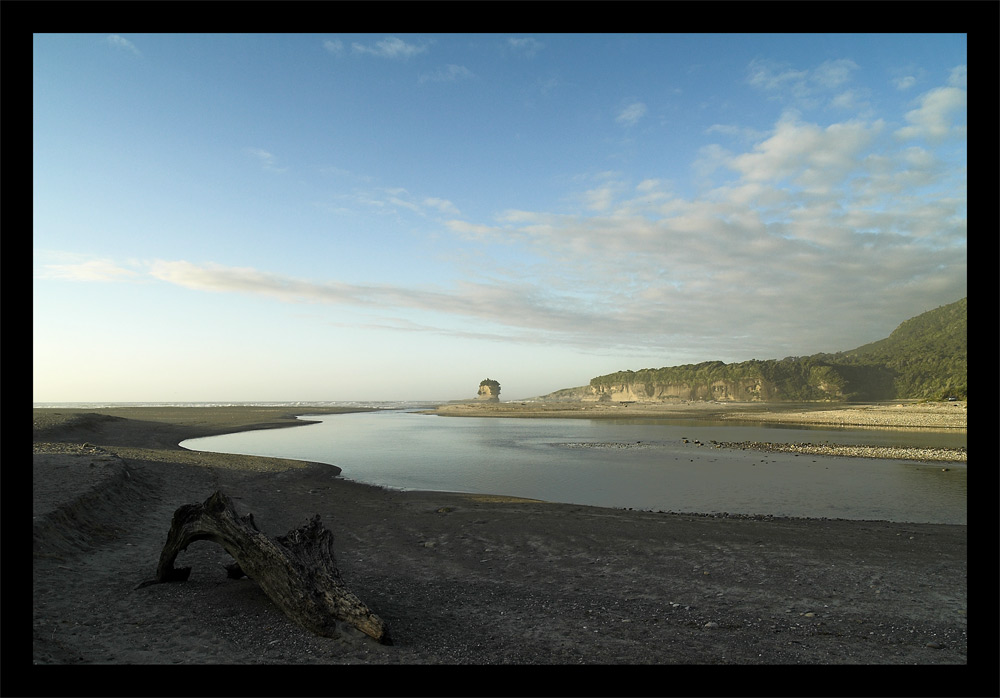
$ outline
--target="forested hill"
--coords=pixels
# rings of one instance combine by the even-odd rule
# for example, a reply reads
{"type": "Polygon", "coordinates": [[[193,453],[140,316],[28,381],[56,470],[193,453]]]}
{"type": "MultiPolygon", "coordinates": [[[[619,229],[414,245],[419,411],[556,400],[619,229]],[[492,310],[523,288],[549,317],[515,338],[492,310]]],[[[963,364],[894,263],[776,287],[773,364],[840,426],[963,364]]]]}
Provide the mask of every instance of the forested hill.
{"type": "Polygon", "coordinates": [[[831,362],[846,365],[884,365],[893,372],[895,397],[906,398],[967,397],[967,297],[956,302],[927,312],[903,322],[887,338],[862,346],[850,351],[829,355],[831,362]]]}
{"type": "Polygon", "coordinates": [[[959,301],[922,314],[904,322],[886,338],[849,351],[773,360],[757,360],[728,364],[718,361],[635,371],[622,371],[594,378],[590,382],[590,392],[603,400],[659,400],[672,398],[691,399],[786,401],[819,400],[872,400],[917,398],[940,399],[951,397],[967,398],[967,297],[959,301]]]}

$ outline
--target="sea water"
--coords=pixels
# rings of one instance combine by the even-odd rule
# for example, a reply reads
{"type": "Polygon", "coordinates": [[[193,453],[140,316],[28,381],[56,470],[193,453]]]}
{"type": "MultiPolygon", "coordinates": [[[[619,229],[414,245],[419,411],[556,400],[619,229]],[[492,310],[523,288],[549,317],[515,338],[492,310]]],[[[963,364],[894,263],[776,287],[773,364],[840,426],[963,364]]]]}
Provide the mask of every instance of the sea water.
{"type": "Polygon", "coordinates": [[[773,453],[712,447],[711,441],[756,441],[944,447],[966,446],[965,431],[924,432],[864,429],[781,427],[684,420],[443,417],[402,410],[387,411],[302,417],[316,424],[300,427],[257,431],[188,440],[180,445],[191,450],[259,455],[330,463],[341,467],[343,478],[390,488],[498,494],[567,503],[659,511],[750,514],[966,524],[966,464],[773,453]]]}

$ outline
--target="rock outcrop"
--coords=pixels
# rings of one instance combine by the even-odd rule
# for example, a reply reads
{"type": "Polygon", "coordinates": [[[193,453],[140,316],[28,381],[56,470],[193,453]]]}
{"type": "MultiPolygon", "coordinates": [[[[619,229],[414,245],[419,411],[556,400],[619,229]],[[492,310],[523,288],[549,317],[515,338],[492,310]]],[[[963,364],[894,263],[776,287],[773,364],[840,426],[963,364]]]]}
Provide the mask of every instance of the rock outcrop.
{"type": "Polygon", "coordinates": [[[500,384],[496,381],[488,378],[481,381],[477,396],[477,400],[499,402],[500,384]]]}

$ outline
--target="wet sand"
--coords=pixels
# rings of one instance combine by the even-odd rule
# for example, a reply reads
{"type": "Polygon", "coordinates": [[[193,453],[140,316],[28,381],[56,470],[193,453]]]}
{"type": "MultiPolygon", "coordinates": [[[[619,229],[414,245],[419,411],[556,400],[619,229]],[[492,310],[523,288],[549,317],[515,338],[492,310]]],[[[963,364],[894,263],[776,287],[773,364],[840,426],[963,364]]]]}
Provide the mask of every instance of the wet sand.
{"type": "MultiPolygon", "coordinates": [[[[176,445],[183,439],[255,428],[302,425],[287,408],[137,408],[83,410],[34,409],[33,475],[33,663],[50,664],[612,664],[967,664],[967,526],[657,513],[549,503],[498,496],[383,490],[342,479],[334,466],[288,460],[186,451],[176,445]],[[219,544],[194,542],[176,563],[194,568],[189,582],[139,586],[153,575],[175,508],[203,500],[220,488],[270,536],[282,535],[317,513],[334,534],[338,565],[346,585],[388,624],[395,644],[384,646],[346,626],[336,638],[317,637],[293,625],[251,579],[229,580],[222,566],[231,560],[219,544]]],[[[490,692],[524,693],[515,673],[490,686],[490,692]]],[[[584,695],[601,689],[569,679],[562,690],[584,695]]],[[[468,694],[467,685],[434,686],[441,695],[468,694]]],[[[743,692],[743,684],[714,684],[712,692],[743,692]]],[[[913,696],[933,686],[926,677],[914,677],[913,696]]],[[[405,696],[414,688],[406,685],[380,688],[380,692],[405,696]]],[[[803,685],[774,688],[775,695],[809,692],[803,685]]],[[[40,687],[61,674],[35,671],[40,687]]],[[[837,690],[837,680],[824,675],[824,690],[837,690]]],[[[136,687],[125,685],[106,694],[132,694],[136,687]]],[[[901,691],[909,680],[896,674],[894,688],[901,691]]]]}

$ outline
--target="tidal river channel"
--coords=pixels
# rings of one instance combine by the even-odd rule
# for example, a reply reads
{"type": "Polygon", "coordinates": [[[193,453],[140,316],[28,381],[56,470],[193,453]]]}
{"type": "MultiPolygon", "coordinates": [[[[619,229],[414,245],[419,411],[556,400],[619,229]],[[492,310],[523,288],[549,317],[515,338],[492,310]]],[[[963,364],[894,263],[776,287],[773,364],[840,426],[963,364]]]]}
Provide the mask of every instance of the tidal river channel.
{"type": "Polygon", "coordinates": [[[466,417],[440,417],[408,411],[384,411],[302,417],[317,424],[186,440],[180,445],[192,450],[289,458],[338,465],[346,479],[390,488],[496,494],[576,504],[658,511],[744,514],[966,524],[967,464],[837,457],[713,447],[712,442],[766,442],[935,447],[966,447],[966,433],[763,426],[697,421],[466,417]]]}

